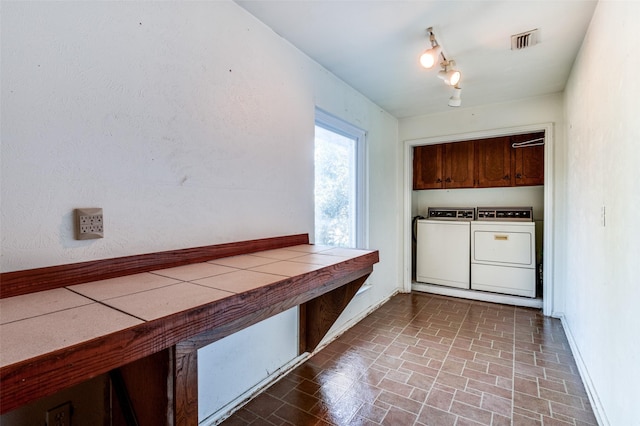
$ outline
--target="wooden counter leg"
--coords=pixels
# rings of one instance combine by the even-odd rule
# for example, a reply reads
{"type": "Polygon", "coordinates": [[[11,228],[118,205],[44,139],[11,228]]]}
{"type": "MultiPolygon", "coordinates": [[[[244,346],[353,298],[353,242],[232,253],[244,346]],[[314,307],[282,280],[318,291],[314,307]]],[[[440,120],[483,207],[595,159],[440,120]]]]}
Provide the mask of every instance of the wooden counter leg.
{"type": "Polygon", "coordinates": [[[181,345],[179,344],[175,346],[174,359],[174,384],[173,388],[175,413],[174,411],[175,426],[194,426],[198,425],[198,367],[197,350],[190,344],[181,345]]]}
{"type": "Polygon", "coordinates": [[[112,398],[114,402],[114,411],[111,416],[114,426],[125,426],[138,425],[143,426],[172,425],[172,420],[171,396],[168,390],[167,380],[172,380],[171,369],[171,349],[167,349],[123,366],[111,372],[110,376],[112,381],[112,398]]]}
{"type": "Polygon", "coordinates": [[[369,276],[369,273],[343,286],[337,288],[300,305],[299,315],[300,333],[299,353],[312,352],[318,345],[354,296],[369,276]]]}
{"type": "Polygon", "coordinates": [[[175,426],[198,426],[198,400],[197,351],[190,342],[184,345],[179,344],[173,347],[129,364],[113,371],[111,375],[114,382],[114,399],[117,404],[117,412],[111,414],[116,426],[156,426],[160,425],[175,426]]]}

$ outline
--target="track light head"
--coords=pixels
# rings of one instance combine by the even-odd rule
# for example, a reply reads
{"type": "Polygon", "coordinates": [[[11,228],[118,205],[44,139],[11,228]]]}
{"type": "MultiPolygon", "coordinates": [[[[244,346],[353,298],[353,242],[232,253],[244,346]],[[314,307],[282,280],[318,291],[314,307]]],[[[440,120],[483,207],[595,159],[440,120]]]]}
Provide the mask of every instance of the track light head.
{"type": "Polygon", "coordinates": [[[432,68],[435,64],[439,62],[439,58],[441,53],[441,49],[437,41],[433,32],[433,27],[428,27],[427,31],[431,47],[424,51],[421,55],[419,59],[421,66],[427,69],[432,68]]]}
{"type": "Polygon", "coordinates": [[[460,81],[461,75],[460,71],[452,69],[447,71],[443,70],[438,73],[438,75],[447,85],[454,86],[460,81]]]}
{"type": "Polygon", "coordinates": [[[454,90],[452,95],[449,99],[448,105],[451,107],[457,107],[461,106],[461,88],[457,86],[452,90],[454,90]]]}
{"type": "Polygon", "coordinates": [[[439,60],[440,50],[441,52],[440,46],[435,46],[424,51],[419,59],[421,66],[427,69],[432,68],[439,60]]]}
{"type": "Polygon", "coordinates": [[[456,86],[460,82],[461,76],[461,72],[453,68],[455,64],[453,60],[446,62],[442,62],[443,69],[437,75],[448,85],[452,86],[456,86]]]}

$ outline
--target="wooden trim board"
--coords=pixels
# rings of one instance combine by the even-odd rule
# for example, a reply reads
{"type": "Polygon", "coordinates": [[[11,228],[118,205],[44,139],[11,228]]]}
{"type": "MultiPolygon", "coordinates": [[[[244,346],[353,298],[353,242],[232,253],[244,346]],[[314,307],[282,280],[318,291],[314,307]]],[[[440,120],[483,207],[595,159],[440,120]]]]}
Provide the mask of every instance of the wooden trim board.
{"type": "Polygon", "coordinates": [[[309,243],[308,233],[293,235],[229,243],[130,256],[71,264],[61,265],[4,273],[0,274],[0,298],[10,297],[78,284],[129,275],[193,263],[198,263],[220,258],[309,243]]]}

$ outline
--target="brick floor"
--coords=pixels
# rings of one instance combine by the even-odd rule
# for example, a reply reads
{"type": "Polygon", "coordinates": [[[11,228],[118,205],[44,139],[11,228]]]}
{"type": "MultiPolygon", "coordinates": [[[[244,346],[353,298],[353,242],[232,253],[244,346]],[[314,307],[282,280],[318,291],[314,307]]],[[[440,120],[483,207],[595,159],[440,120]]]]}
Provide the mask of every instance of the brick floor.
{"type": "Polygon", "coordinates": [[[458,299],[421,293],[397,295],[300,366],[263,392],[223,422],[223,426],[246,425],[527,425],[597,425],[560,321],[543,316],[539,310],[458,299]]]}

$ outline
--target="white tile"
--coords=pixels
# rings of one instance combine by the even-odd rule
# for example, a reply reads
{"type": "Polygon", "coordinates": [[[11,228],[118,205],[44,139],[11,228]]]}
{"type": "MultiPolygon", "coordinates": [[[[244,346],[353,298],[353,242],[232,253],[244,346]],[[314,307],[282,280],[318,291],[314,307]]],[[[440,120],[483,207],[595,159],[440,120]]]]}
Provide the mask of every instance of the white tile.
{"type": "Polygon", "coordinates": [[[252,253],[252,255],[267,258],[279,260],[287,260],[304,255],[304,252],[290,250],[286,248],[279,249],[269,250],[252,253]]]}
{"type": "Polygon", "coordinates": [[[92,303],[93,301],[64,288],[57,288],[8,298],[0,299],[0,324],[5,324],[11,322],[46,314],[92,303]]]}
{"type": "Polygon", "coordinates": [[[284,276],[244,270],[215,276],[199,280],[193,281],[193,283],[235,293],[239,293],[247,291],[286,279],[284,276]]]}
{"type": "Polygon", "coordinates": [[[13,322],[8,324],[0,325],[0,333],[2,337],[2,349],[0,353],[0,365],[4,366],[77,344],[140,324],[140,320],[102,305],[96,302],[89,304],[13,322]]]}
{"type": "Polygon", "coordinates": [[[330,265],[342,262],[350,258],[340,256],[328,255],[316,253],[312,253],[307,255],[291,259],[292,262],[306,263],[322,265],[330,265]]]}
{"type": "Polygon", "coordinates": [[[234,268],[245,269],[270,263],[277,261],[277,259],[273,259],[269,258],[256,256],[252,255],[239,255],[237,256],[229,257],[212,260],[207,263],[209,263],[221,265],[234,268]]]}
{"type": "Polygon", "coordinates": [[[253,271],[292,277],[310,272],[324,267],[323,265],[300,263],[289,261],[282,261],[256,267],[250,269],[253,271]]]}
{"type": "Polygon", "coordinates": [[[298,245],[294,246],[286,247],[287,250],[304,252],[305,253],[317,253],[322,252],[336,247],[332,246],[324,245],[306,244],[298,245]]]}
{"type": "Polygon", "coordinates": [[[205,262],[201,263],[197,263],[159,270],[152,271],[152,273],[184,281],[188,281],[221,274],[233,271],[237,269],[205,262]]]}
{"type": "Polygon", "coordinates": [[[67,287],[74,291],[96,300],[103,300],[148,290],[178,283],[178,280],[151,273],[143,273],[126,276],[93,282],[67,287]]]}
{"type": "Polygon", "coordinates": [[[159,318],[207,304],[220,299],[233,295],[233,293],[190,283],[183,282],[180,283],[147,291],[124,296],[106,300],[103,303],[113,307],[129,314],[143,319],[147,321],[159,318]]]}

